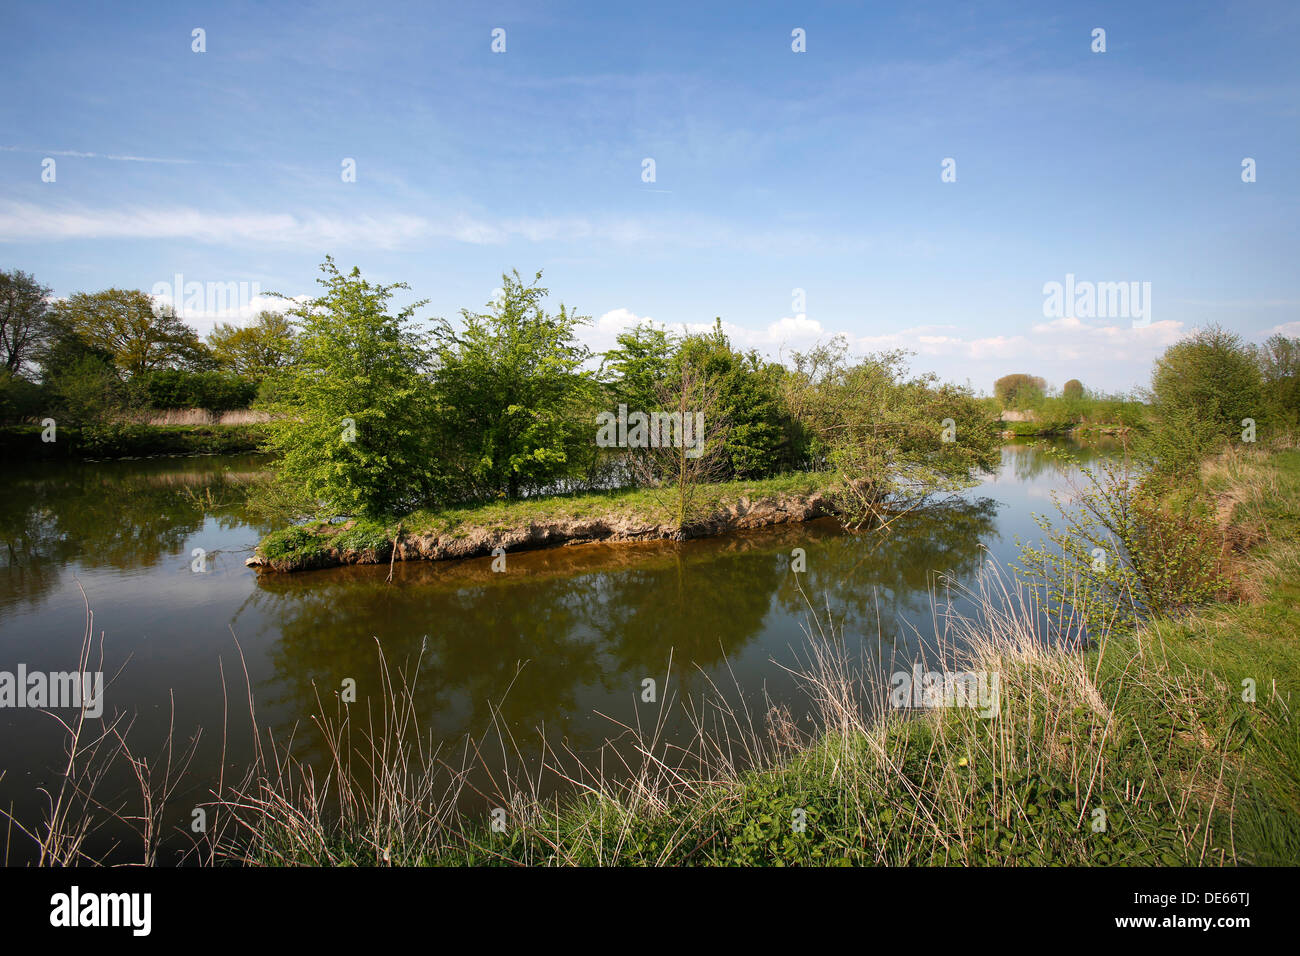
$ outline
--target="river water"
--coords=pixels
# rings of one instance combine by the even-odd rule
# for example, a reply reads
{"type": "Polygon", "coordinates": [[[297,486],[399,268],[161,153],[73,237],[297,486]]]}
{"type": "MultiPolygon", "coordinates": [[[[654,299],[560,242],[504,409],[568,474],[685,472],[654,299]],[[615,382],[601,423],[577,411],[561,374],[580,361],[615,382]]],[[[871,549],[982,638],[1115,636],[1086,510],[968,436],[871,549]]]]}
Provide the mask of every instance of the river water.
{"type": "MultiPolygon", "coordinates": [[[[660,697],[701,698],[714,686],[734,688],[747,700],[788,705],[795,720],[807,719],[805,697],[788,669],[801,661],[809,599],[832,615],[847,640],[883,668],[907,667],[934,630],[937,573],[969,583],[989,559],[1007,565],[1017,556],[1016,539],[1038,541],[1034,512],[1052,514],[1051,492],[1065,488],[1069,469],[1028,442],[1004,446],[1000,470],[951,503],[899,520],[889,535],[842,533],[832,519],[692,542],[583,546],[509,555],[506,573],[493,573],[490,559],[394,566],[359,566],[285,575],[258,575],[242,563],[268,527],[248,513],[247,485],[266,466],[255,455],[8,466],[0,504],[0,672],[75,670],[89,608],[104,650],[105,714],[128,713],[136,749],[153,757],[173,722],[178,743],[201,733],[187,779],[173,799],[181,805],[201,803],[219,775],[223,744],[230,776],[251,754],[245,666],[260,722],[281,732],[296,724],[298,750],[311,760],[324,752],[309,720],[350,678],[362,706],[380,688],[378,646],[394,669],[420,659],[415,707],[431,737],[452,742],[503,727],[522,741],[543,732],[578,754],[592,753],[624,723],[636,723],[647,677],[660,697]],[[806,553],[806,574],[790,573],[795,548],[806,553]]],[[[0,803],[25,820],[40,819],[42,786],[49,786],[64,759],[61,728],[49,714],[21,707],[0,709],[0,803]]],[[[1085,458],[1106,452],[1070,445],[1085,458]]]]}

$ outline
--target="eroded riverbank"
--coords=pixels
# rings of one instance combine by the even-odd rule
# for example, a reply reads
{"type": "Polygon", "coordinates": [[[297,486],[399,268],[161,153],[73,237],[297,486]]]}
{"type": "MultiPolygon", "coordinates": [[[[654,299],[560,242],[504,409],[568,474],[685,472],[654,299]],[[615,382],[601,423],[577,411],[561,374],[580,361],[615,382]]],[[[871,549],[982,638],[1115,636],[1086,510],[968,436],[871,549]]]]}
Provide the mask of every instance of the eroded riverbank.
{"type": "Polygon", "coordinates": [[[702,515],[684,526],[669,519],[662,504],[644,491],[557,497],[450,512],[417,514],[390,525],[354,520],[336,524],[323,522],[295,526],[266,536],[245,564],[260,571],[282,573],[346,565],[420,560],[445,561],[572,545],[694,539],[808,521],[834,514],[834,504],[823,486],[824,476],[801,475],[763,482],[734,482],[702,489],[708,499],[702,515]]]}

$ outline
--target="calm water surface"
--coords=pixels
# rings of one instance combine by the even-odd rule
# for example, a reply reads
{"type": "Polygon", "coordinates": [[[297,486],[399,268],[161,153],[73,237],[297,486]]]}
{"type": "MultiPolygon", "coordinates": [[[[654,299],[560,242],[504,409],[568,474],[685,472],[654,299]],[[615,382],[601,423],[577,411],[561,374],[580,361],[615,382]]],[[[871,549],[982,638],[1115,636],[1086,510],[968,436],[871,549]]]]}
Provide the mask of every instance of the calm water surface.
{"type": "MultiPolygon", "coordinates": [[[[786,669],[801,660],[808,609],[789,567],[792,548],[806,549],[803,589],[819,606],[829,605],[850,643],[892,671],[933,634],[935,572],[970,582],[989,558],[1006,565],[1017,556],[1015,538],[1038,539],[1033,513],[1052,513],[1051,491],[1065,488],[1066,473],[1036,446],[1006,445],[1000,470],[953,503],[899,521],[890,536],[845,534],[830,520],[695,542],[583,546],[509,555],[507,573],[492,573],[490,557],[455,563],[416,563],[376,566],[259,576],[242,563],[268,527],[248,516],[245,488],[264,466],[255,455],[49,465],[5,469],[0,507],[0,670],[73,670],[82,640],[87,602],[105,650],[106,711],[131,713],[136,747],[150,753],[166,734],[173,707],[179,741],[202,729],[190,779],[175,800],[187,807],[203,801],[219,772],[224,709],[222,667],[229,690],[228,764],[237,769],[250,753],[243,665],[247,666],[260,722],[281,729],[297,724],[299,747],[308,756],[322,751],[309,720],[348,677],[356,680],[361,704],[379,688],[377,641],[393,666],[420,658],[417,696],[421,719],[436,739],[485,735],[496,711],[521,741],[544,732],[579,753],[593,752],[625,722],[636,722],[643,678],[654,677],[662,690],[671,655],[670,692],[697,700],[716,682],[755,702],[788,703],[798,720],[806,709],[802,692],[786,669]],[[194,548],[206,551],[207,571],[192,571],[194,548]]],[[[0,803],[29,818],[42,810],[37,793],[63,759],[60,729],[47,713],[0,708],[0,803]]],[[[1087,457],[1106,452],[1072,446],[1087,457]]]]}

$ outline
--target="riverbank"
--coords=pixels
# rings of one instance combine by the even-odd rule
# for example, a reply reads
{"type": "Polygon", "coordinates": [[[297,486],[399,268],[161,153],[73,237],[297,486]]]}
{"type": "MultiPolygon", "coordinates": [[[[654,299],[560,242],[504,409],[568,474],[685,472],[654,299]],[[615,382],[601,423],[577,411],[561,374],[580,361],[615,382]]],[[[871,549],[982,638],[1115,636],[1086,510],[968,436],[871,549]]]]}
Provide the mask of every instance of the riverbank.
{"type": "Polygon", "coordinates": [[[246,564],[261,571],[282,573],[344,565],[419,560],[439,561],[492,555],[498,548],[510,552],[568,545],[694,538],[812,520],[832,513],[826,474],[799,473],[770,479],[700,485],[696,506],[701,516],[682,529],[673,519],[670,500],[645,489],[549,496],[455,509],[418,512],[391,522],[358,519],[336,524],[318,522],[281,529],[264,538],[246,564]]]}
{"type": "MultiPolygon", "coordinates": [[[[371,768],[389,785],[377,791],[342,766],[327,800],[305,774],[290,773],[288,791],[266,775],[226,804],[242,825],[227,853],[251,864],[760,865],[1279,865],[1300,863],[1300,739],[1293,716],[1300,656],[1300,451],[1237,451],[1206,464],[1206,483],[1218,502],[1230,562],[1248,600],[1209,606],[1178,620],[1151,620],[1130,635],[1102,635],[1087,652],[1049,648],[1041,639],[1039,619],[1018,591],[1005,585],[979,595],[978,613],[950,623],[950,635],[967,648],[962,666],[1000,676],[997,720],[963,707],[912,712],[861,705],[862,697],[882,703],[889,688],[866,686],[838,653],[835,629],[810,607],[811,650],[804,676],[820,730],[814,737],[783,707],[748,718],[723,705],[720,720],[685,753],[670,754],[650,730],[632,735],[630,779],[618,782],[572,766],[571,755],[545,754],[552,772],[579,785],[564,798],[544,798],[525,784],[495,795],[501,810],[465,819],[448,800],[448,779],[428,769],[411,773],[416,743],[376,741],[371,768]],[[325,804],[344,808],[340,819],[326,820],[325,804]]],[[[396,716],[407,712],[400,687],[388,705],[396,716]]]]}
{"type": "Polygon", "coordinates": [[[82,459],[90,460],[167,455],[236,454],[258,450],[266,440],[266,428],[258,423],[231,425],[158,425],[122,422],[90,427],[55,425],[53,440],[45,440],[49,432],[41,425],[16,425],[0,426],[0,454],[9,460],[82,459]]]}
{"type": "Polygon", "coordinates": [[[1005,419],[1001,421],[1004,426],[1000,434],[1004,439],[1021,438],[1042,438],[1065,437],[1083,441],[1092,440],[1104,436],[1120,436],[1130,431],[1130,427],[1122,424],[1114,423],[1085,423],[1022,421],[1005,419]]]}

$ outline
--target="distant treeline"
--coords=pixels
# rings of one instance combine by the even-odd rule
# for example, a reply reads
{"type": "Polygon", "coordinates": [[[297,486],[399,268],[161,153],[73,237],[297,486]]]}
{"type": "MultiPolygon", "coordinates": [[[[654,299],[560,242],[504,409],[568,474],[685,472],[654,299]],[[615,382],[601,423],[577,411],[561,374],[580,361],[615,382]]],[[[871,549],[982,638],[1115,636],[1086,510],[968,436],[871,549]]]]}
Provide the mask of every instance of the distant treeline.
{"type": "Polygon", "coordinates": [[[883,506],[955,489],[993,461],[1003,410],[1030,412],[1036,432],[1105,424],[1181,437],[1162,451],[1166,460],[1246,429],[1289,429],[1300,423],[1300,341],[1278,335],[1257,348],[1216,327],[1171,346],[1157,363],[1151,388],[1133,396],[1102,395],[1071,379],[1058,392],[1030,373],[1003,376],[990,398],[908,371],[903,351],[851,358],[843,338],[819,345],[782,363],[733,347],[719,320],[708,333],[677,333],[646,322],[619,334],[614,348],[596,355],[578,342],[577,331],[590,320],[564,307],[548,312],[539,273],[528,283],[512,272],[487,312],[461,311],[459,323],[437,318],[426,332],[414,320],[420,301],[394,313],[389,301],[405,284],[375,285],[325,259],[322,295],[280,313],[265,311],[246,327],[219,325],[204,341],[172,311],[141,291],[113,289],[55,300],[26,272],[0,272],[0,421],[34,423],[50,417],[93,442],[141,409],[262,409],[274,418],[264,429],[284,481],[328,513],[390,513],[417,507],[634,484],[680,489],[713,481],[761,478],[792,471],[826,471],[840,478],[840,496],[867,517],[883,506]],[[703,427],[683,443],[663,445],[632,428],[627,448],[601,448],[596,426],[623,406],[630,415],[658,411],[703,427]]]}
{"type": "Polygon", "coordinates": [[[1275,431],[1295,430],[1300,424],[1300,339],[1274,334],[1261,345],[1246,344],[1236,334],[1211,326],[1170,347],[1155,365],[1151,387],[1131,394],[1109,394],[1088,389],[1077,379],[1070,379],[1059,390],[1050,388],[1044,378],[1027,373],[1012,373],[994,382],[994,398],[999,410],[1026,413],[1030,421],[1009,423],[1012,430],[1030,433],[1061,432],[1081,426],[1097,425],[1140,428],[1151,423],[1153,416],[1172,425],[1189,417],[1205,425],[1216,420],[1233,421],[1238,429],[1247,427],[1246,422],[1275,431]]]}
{"type": "Polygon", "coordinates": [[[50,289],[23,271],[0,272],[0,422],[13,424],[51,417],[69,427],[93,430],[128,414],[151,409],[204,409],[215,413],[250,407],[266,377],[287,359],[292,331],[288,320],[277,312],[262,312],[249,326],[219,325],[204,340],[171,309],[138,290],[109,289],[53,301],[50,289]]]}

